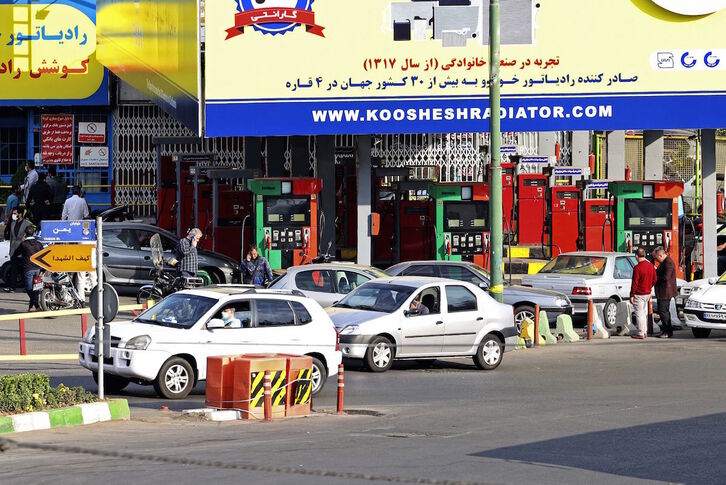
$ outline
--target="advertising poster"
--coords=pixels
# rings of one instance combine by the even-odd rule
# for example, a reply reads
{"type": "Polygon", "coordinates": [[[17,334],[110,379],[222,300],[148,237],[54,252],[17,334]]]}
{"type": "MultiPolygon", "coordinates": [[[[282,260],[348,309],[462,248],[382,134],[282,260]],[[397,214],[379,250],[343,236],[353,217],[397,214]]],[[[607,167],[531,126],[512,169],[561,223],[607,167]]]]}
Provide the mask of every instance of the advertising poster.
{"type": "MultiPolygon", "coordinates": [[[[488,130],[489,108],[488,0],[449,2],[418,0],[277,0],[273,1],[231,0],[206,3],[205,103],[207,136],[320,134],[481,132],[488,130]]],[[[680,127],[706,128],[723,126],[721,113],[726,109],[726,9],[723,1],[623,0],[509,0],[501,2],[501,47],[502,129],[506,131],[649,129],[680,127]]]]}
{"type": "Polygon", "coordinates": [[[38,3],[27,0],[0,0],[0,105],[19,106],[48,105],[105,105],[109,103],[108,74],[96,58],[95,1],[58,0],[38,3]]]}
{"type": "Polygon", "coordinates": [[[74,119],[73,115],[42,115],[41,120],[41,159],[43,165],[69,165],[73,163],[73,151],[74,119]]]}
{"type": "Polygon", "coordinates": [[[97,16],[98,34],[98,59],[115,74],[136,89],[150,97],[156,104],[195,133],[201,133],[200,16],[198,0],[163,1],[159,0],[98,0],[97,16]]]}

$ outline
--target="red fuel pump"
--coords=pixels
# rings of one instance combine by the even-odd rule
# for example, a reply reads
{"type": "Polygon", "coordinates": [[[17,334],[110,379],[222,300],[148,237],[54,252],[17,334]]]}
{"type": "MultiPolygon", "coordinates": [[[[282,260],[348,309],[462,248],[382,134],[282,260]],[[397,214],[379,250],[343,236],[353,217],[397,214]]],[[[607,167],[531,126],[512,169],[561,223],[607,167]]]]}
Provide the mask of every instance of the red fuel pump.
{"type": "Polygon", "coordinates": [[[583,201],[584,208],[583,213],[583,221],[584,251],[612,251],[612,236],[614,228],[614,222],[613,205],[611,199],[587,199],[583,201]]]}
{"type": "Polygon", "coordinates": [[[551,219],[550,236],[551,255],[554,257],[562,253],[578,251],[580,209],[581,191],[578,187],[572,186],[560,186],[552,188],[551,199],[551,219]]]}
{"type": "MultiPolygon", "coordinates": [[[[502,173],[502,194],[504,229],[505,234],[510,234],[511,238],[515,232],[514,223],[515,219],[514,210],[515,192],[517,184],[516,167],[516,163],[501,163],[502,173]]],[[[487,164],[487,181],[490,181],[489,174],[490,166],[487,164]]]]}
{"type": "Polygon", "coordinates": [[[544,230],[544,222],[546,214],[546,195],[548,183],[548,176],[543,174],[527,174],[519,173],[517,181],[517,212],[519,216],[518,228],[517,232],[519,244],[541,244],[544,230]]]}

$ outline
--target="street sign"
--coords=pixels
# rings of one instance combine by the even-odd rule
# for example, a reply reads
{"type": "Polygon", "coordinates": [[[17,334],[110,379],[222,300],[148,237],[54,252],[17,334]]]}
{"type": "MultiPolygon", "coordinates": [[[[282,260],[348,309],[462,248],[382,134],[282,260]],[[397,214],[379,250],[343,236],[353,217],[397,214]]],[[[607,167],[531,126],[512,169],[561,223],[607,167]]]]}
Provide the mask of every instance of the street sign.
{"type": "Polygon", "coordinates": [[[106,124],[101,122],[78,122],[78,144],[91,143],[106,144],[106,124]]]}
{"type": "Polygon", "coordinates": [[[96,225],[95,221],[87,221],[41,221],[41,239],[45,242],[96,242],[96,225]]]}
{"type": "MultiPolygon", "coordinates": [[[[113,287],[107,283],[103,283],[103,297],[102,306],[104,323],[107,324],[115,319],[118,312],[119,302],[119,298],[117,293],[113,287]]],[[[98,321],[99,319],[99,302],[98,285],[92,289],[89,301],[89,308],[90,306],[92,316],[98,321]]],[[[109,328],[105,324],[103,328],[109,328]]],[[[106,352],[106,356],[110,354],[110,352],[106,352]]]]}
{"type": "Polygon", "coordinates": [[[71,244],[53,244],[36,253],[30,258],[32,262],[46,270],[54,272],[79,272],[94,271],[96,268],[96,257],[94,245],[79,244],[75,245],[71,244]]]}

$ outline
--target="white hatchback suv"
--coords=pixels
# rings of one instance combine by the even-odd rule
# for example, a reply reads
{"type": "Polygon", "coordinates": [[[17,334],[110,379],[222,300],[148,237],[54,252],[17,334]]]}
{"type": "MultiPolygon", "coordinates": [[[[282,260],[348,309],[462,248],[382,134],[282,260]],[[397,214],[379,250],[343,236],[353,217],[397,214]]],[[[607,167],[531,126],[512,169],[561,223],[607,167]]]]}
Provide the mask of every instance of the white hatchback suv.
{"type": "MultiPolygon", "coordinates": [[[[313,360],[312,382],[313,394],[320,392],[328,376],[335,374],[342,358],[339,350],[337,333],[330,318],[319,304],[297,292],[281,290],[267,290],[218,286],[179,292],[169,296],[131,321],[110,323],[111,351],[104,359],[105,385],[109,392],[118,392],[132,382],[144,385],[153,384],[158,394],[169,399],[180,399],[186,397],[197,382],[206,379],[208,357],[256,353],[281,353],[312,356],[313,360]]],[[[82,366],[94,372],[98,367],[98,359],[94,354],[95,328],[91,327],[79,345],[79,359],[82,366]]]]}

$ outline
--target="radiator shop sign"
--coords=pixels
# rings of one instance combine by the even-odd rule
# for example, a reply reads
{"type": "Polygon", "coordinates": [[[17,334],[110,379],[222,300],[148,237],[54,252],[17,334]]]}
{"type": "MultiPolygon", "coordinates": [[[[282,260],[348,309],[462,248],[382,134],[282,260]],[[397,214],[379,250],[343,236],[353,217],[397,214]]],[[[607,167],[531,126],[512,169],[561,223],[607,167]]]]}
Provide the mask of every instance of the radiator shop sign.
{"type": "Polygon", "coordinates": [[[43,165],[69,165],[73,164],[74,119],[73,115],[42,115],[41,122],[41,157],[43,165]]]}

